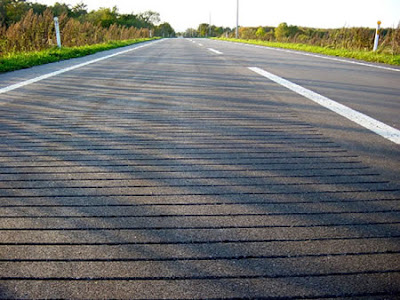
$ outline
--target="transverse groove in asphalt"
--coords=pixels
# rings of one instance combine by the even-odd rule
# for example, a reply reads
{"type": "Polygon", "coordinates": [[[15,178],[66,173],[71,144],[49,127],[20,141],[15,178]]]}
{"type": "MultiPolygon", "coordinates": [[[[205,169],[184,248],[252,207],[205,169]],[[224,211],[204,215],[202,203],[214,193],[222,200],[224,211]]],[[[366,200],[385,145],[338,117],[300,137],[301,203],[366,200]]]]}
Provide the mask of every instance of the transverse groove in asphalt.
{"type": "MultiPolygon", "coordinates": [[[[320,127],[297,111],[297,97],[250,73],[237,57],[228,43],[218,56],[183,39],[165,41],[44,80],[0,96],[0,119],[0,298],[19,298],[129,299],[136,298],[246,298],[269,297],[273,299],[362,297],[394,300],[400,294],[400,187],[369,160],[368,155],[346,147],[330,136],[322,123],[320,127]]],[[[217,49],[213,41],[202,41],[206,46],[217,49]]],[[[358,128],[348,134],[359,135],[358,128]]]]}

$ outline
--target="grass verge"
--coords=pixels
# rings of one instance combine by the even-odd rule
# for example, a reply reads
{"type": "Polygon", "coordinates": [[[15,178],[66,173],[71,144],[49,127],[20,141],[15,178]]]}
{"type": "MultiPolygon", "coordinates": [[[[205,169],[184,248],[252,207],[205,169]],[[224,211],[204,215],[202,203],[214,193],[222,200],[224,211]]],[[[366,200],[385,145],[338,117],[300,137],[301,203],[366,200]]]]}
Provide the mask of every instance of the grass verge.
{"type": "Polygon", "coordinates": [[[10,54],[0,57],[0,73],[12,71],[31,67],[35,66],[84,56],[107,50],[118,48],[143,42],[153,40],[148,38],[141,38],[143,39],[138,39],[118,41],[112,41],[107,43],[76,47],[53,48],[46,50],[34,52],[23,52],[12,54],[10,54]]]}
{"type": "Polygon", "coordinates": [[[332,56],[350,58],[357,59],[365,61],[395,65],[400,65],[400,55],[394,55],[386,53],[377,52],[369,51],[360,51],[344,49],[335,49],[310,45],[293,43],[288,43],[270,42],[255,40],[232,39],[222,38],[212,38],[215,39],[243,43],[252,44],[270,47],[281,48],[302,51],[315,53],[327,55],[332,56]]]}

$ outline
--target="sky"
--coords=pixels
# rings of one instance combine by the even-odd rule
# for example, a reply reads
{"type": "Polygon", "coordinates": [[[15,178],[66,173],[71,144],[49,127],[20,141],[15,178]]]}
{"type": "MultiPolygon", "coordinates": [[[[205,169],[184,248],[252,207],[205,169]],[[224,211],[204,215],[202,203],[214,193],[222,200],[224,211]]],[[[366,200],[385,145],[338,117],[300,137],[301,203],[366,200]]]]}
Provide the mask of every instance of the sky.
{"type": "MultiPolygon", "coordinates": [[[[283,22],[293,25],[309,27],[324,28],[357,27],[375,27],[378,20],[382,21],[382,27],[397,27],[400,21],[400,0],[271,0],[239,0],[239,26],[276,26],[283,22]]],[[[236,0],[114,0],[35,0],[37,2],[49,5],[59,2],[74,5],[81,2],[85,3],[90,11],[102,7],[110,7],[117,6],[120,13],[138,13],[150,10],[160,13],[162,22],[169,22],[178,33],[184,31],[188,28],[197,28],[200,23],[209,23],[211,17],[211,24],[226,27],[236,27],[236,0]]]]}

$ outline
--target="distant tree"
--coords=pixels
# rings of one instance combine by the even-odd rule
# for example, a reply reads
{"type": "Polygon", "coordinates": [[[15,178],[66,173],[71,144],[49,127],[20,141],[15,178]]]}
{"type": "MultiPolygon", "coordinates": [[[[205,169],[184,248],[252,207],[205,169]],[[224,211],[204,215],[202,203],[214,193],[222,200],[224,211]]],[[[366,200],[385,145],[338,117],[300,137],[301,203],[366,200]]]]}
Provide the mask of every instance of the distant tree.
{"type": "Polygon", "coordinates": [[[264,40],[269,41],[274,41],[275,39],[274,29],[270,29],[270,31],[266,32],[264,39],[264,40]]]}
{"type": "Polygon", "coordinates": [[[234,33],[235,29],[232,29],[228,27],[224,28],[223,29],[223,33],[220,35],[223,37],[232,37],[230,36],[234,33]]]}
{"type": "Polygon", "coordinates": [[[29,3],[29,7],[33,10],[34,14],[38,14],[39,15],[44,13],[48,7],[46,5],[38,3],[29,3]]]}
{"type": "Polygon", "coordinates": [[[29,11],[30,7],[26,0],[0,0],[0,14],[1,14],[0,18],[3,24],[4,25],[8,26],[12,24],[20,21],[25,14],[29,11]]]}
{"type": "Polygon", "coordinates": [[[201,23],[203,24],[200,24],[197,31],[199,36],[201,37],[205,37],[208,36],[209,30],[209,24],[205,23],[201,23]]]}
{"type": "Polygon", "coordinates": [[[193,28],[189,28],[185,31],[184,36],[185,37],[197,37],[198,32],[197,31],[197,30],[193,28]]]}
{"type": "Polygon", "coordinates": [[[105,28],[109,27],[113,24],[117,23],[118,17],[118,9],[114,5],[113,9],[107,8],[100,8],[99,10],[90,12],[86,17],[87,21],[88,21],[96,25],[100,25],[105,28]]]}
{"type": "Polygon", "coordinates": [[[260,39],[264,39],[266,34],[266,32],[264,28],[260,26],[257,30],[256,33],[257,38],[260,39]]]}
{"type": "Polygon", "coordinates": [[[0,27],[1,27],[5,25],[6,25],[7,16],[6,15],[6,9],[7,1],[5,0],[4,1],[0,1],[0,27]]]}
{"type": "Polygon", "coordinates": [[[54,16],[60,16],[64,14],[68,16],[71,16],[71,10],[67,4],[57,2],[52,6],[50,8],[54,16]]]}
{"type": "Polygon", "coordinates": [[[239,30],[239,35],[241,39],[255,39],[257,38],[256,33],[257,29],[256,28],[248,27],[240,27],[239,30]]]}
{"type": "Polygon", "coordinates": [[[275,38],[279,41],[281,41],[288,37],[289,37],[289,28],[287,24],[288,23],[282,23],[278,25],[275,30],[275,38]]]}
{"type": "Polygon", "coordinates": [[[147,11],[138,15],[138,19],[142,21],[145,25],[144,27],[151,28],[155,26],[156,24],[160,22],[160,14],[156,12],[152,11],[148,10],[150,11],[147,11]]]}
{"type": "Polygon", "coordinates": [[[299,35],[304,34],[304,32],[297,26],[296,26],[290,25],[292,26],[288,26],[288,34],[289,38],[293,38],[299,35]]]}
{"type": "Polygon", "coordinates": [[[167,23],[163,23],[155,27],[155,36],[164,37],[175,37],[176,35],[175,31],[170,24],[166,22],[167,23]]]}
{"type": "Polygon", "coordinates": [[[140,28],[144,28],[146,27],[143,21],[139,19],[137,15],[131,14],[123,14],[118,16],[117,23],[122,26],[140,28]]]}
{"type": "Polygon", "coordinates": [[[275,30],[275,38],[279,41],[286,40],[290,38],[292,38],[299,35],[304,34],[304,31],[302,30],[297,26],[288,26],[287,23],[282,23],[278,25],[278,26],[275,30]]]}
{"type": "Polygon", "coordinates": [[[71,12],[71,17],[79,19],[88,14],[87,7],[87,5],[82,2],[79,3],[72,7],[71,12]]]}
{"type": "Polygon", "coordinates": [[[219,36],[223,35],[224,31],[225,31],[223,27],[218,27],[212,26],[213,37],[214,36],[219,36]]]}

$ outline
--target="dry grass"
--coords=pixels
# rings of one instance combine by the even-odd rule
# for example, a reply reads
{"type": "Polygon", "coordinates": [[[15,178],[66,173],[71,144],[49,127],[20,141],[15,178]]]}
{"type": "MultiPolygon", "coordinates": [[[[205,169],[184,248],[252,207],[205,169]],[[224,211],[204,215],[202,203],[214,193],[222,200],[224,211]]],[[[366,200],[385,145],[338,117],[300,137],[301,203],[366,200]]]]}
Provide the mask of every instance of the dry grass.
{"type": "MultiPolygon", "coordinates": [[[[261,36],[256,34],[259,28],[244,27],[240,28],[240,38],[251,40],[258,40],[271,42],[298,43],[314,46],[323,47],[329,49],[344,49],[354,51],[371,51],[373,47],[373,43],[375,35],[375,29],[357,27],[356,28],[323,29],[305,28],[294,26],[288,26],[285,35],[278,37],[276,33],[277,29],[269,27],[264,27],[264,34],[261,36]]],[[[396,55],[400,55],[400,25],[396,28],[381,29],[381,36],[379,44],[378,52],[387,54],[396,55]]],[[[234,38],[234,33],[230,33],[230,37],[234,38]]]]}
{"type": "MultiPolygon", "coordinates": [[[[31,9],[20,21],[11,25],[7,28],[4,27],[0,28],[0,56],[22,52],[39,51],[52,48],[56,43],[53,15],[50,10],[46,10],[42,15],[34,14],[31,9]]],[[[83,23],[73,18],[69,18],[64,14],[59,17],[61,35],[63,46],[72,47],[90,45],[119,40],[125,40],[150,37],[148,29],[138,29],[131,27],[129,28],[124,26],[112,25],[107,28],[87,22],[83,23]]]]}

